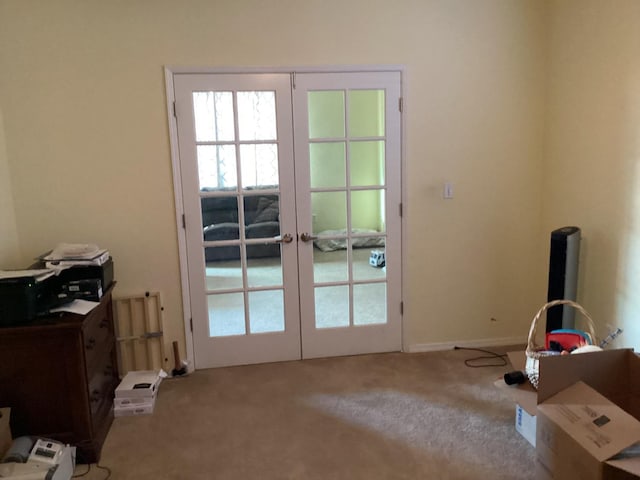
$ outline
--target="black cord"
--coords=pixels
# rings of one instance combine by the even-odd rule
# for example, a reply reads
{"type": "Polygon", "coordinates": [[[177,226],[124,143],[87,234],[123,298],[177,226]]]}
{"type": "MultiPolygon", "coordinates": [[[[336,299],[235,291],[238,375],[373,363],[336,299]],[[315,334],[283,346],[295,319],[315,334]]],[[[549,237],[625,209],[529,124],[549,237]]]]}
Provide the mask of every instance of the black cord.
{"type": "Polygon", "coordinates": [[[466,366],[471,368],[494,367],[498,367],[505,366],[508,364],[506,359],[508,355],[504,354],[500,354],[487,350],[476,348],[470,348],[454,346],[454,350],[460,350],[477,351],[488,354],[486,355],[480,356],[467,359],[464,362],[466,366]],[[499,359],[500,363],[489,363],[475,364],[471,362],[480,362],[492,359],[499,359]]]}
{"type": "Polygon", "coordinates": [[[87,471],[83,473],[78,473],[78,474],[71,477],[72,478],[78,478],[83,477],[88,474],[91,470],[91,465],[89,462],[87,465],[87,471]]]}
{"type": "Polygon", "coordinates": [[[87,469],[84,473],[78,474],[73,475],[72,478],[77,478],[85,476],[90,472],[91,468],[91,464],[87,464],[87,469]]]}
{"type": "MultiPolygon", "coordinates": [[[[107,476],[102,480],[108,480],[111,476],[111,471],[108,467],[102,466],[98,464],[95,464],[96,468],[104,470],[107,472],[107,476]]],[[[71,476],[73,477],[71,478],[77,478],[85,476],[91,471],[91,464],[87,464],[87,470],[83,473],[71,476]]]]}
{"type": "Polygon", "coordinates": [[[96,467],[103,470],[107,472],[107,476],[102,480],[108,480],[111,476],[112,471],[108,467],[97,464],[96,463],[96,467]]]}

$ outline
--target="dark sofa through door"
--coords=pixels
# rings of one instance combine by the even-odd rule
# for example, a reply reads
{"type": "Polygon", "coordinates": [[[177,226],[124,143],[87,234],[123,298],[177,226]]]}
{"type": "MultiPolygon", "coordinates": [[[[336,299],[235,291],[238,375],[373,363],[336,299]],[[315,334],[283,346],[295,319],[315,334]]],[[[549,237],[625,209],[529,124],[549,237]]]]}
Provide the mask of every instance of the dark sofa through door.
{"type": "MultiPolygon", "coordinates": [[[[204,241],[235,240],[239,239],[240,231],[237,196],[202,197],[201,202],[204,241]]],[[[244,212],[245,238],[249,239],[264,238],[272,238],[280,235],[278,195],[258,195],[247,195],[243,196],[244,212]]],[[[222,246],[205,248],[205,258],[207,262],[240,259],[240,246],[222,246]]],[[[265,244],[247,245],[247,258],[275,257],[280,255],[280,246],[276,243],[263,243],[265,244]]]]}

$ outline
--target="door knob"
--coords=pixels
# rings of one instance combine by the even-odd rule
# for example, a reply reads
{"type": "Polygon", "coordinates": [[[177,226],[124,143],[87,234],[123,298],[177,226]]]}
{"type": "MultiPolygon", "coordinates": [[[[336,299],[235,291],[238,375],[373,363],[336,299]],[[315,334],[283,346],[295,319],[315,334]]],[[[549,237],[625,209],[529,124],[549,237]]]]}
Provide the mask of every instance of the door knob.
{"type": "Polygon", "coordinates": [[[300,235],[300,239],[304,242],[308,242],[314,240],[318,238],[317,236],[310,235],[309,233],[305,232],[300,235]]]}
{"type": "Polygon", "coordinates": [[[283,236],[279,236],[275,237],[276,244],[277,243],[290,243],[294,240],[293,239],[292,235],[287,233],[283,236]]]}

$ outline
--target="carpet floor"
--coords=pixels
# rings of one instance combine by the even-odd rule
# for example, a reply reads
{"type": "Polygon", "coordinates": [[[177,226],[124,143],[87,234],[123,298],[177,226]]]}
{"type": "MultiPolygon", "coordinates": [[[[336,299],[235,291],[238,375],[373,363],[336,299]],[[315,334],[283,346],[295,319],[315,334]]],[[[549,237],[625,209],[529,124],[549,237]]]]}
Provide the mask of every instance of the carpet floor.
{"type": "MultiPolygon", "coordinates": [[[[282,288],[283,276],[280,257],[269,257],[248,260],[247,282],[250,287],[274,287],[269,290],[249,293],[249,325],[252,333],[284,331],[284,309],[282,288]]],[[[243,293],[224,293],[209,296],[209,328],[212,336],[245,335],[245,307],[243,293]]],[[[315,320],[317,328],[349,327],[349,286],[317,286],[314,291],[316,308],[315,320]]],[[[354,325],[386,323],[386,283],[372,283],[355,285],[353,295],[354,325]]],[[[346,250],[323,252],[314,248],[314,283],[329,284],[333,282],[346,282],[349,278],[349,268],[346,250]]],[[[214,292],[242,288],[243,274],[239,260],[208,262],[206,269],[206,287],[214,292]]],[[[387,271],[369,265],[370,249],[353,249],[352,254],[352,278],[358,281],[385,280],[387,271]]]]}
{"type": "MultiPolygon", "coordinates": [[[[196,371],[188,376],[165,380],[160,386],[153,415],[115,418],[102,451],[101,464],[112,470],[111,478],[119,480],[148,479],[172,480],[237,479],[481,479],[534,479],[534,449],[514,430],[515,406],[494,387],[493,381],[509,370],[509,366],[471,368],[465,365],[465,360],[482,354],[465,349],[427,353],[395,353],[307,360],[196,371]]],[[[105,479],[107,471],[93,467],[83,478],[90,480],[105,479]]],[[[77,465],[76,474],[85,473],[90,466],[77,465]]],[[[495,348],[500,354],[510,349],[495,348]]]]}

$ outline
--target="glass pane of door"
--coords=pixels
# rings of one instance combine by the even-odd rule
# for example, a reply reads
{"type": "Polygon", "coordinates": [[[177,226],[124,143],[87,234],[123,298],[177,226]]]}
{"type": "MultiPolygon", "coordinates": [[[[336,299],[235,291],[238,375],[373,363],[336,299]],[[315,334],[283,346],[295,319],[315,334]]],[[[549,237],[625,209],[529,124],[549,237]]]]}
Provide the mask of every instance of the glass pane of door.
{"type": "Polygon", "coordinates": [[[369,189],[365,190],[351,191],[351,223],[355,233],[367,233],[375,235],[385,232],[385,192],[381,189],[369,189]]]}
{"type": "Polygon", "coordinates": [[[346,151],[344,142],[323,142],[309,144],[310,165],[311,171],[311,187],[314,188],[346,187],[346,151]]]}
{"type": "Polygon", "coordinates": [[[195,121],[196,142],[221,141],[233,141],[235,136],[234,132],[233,93],[228,91],[197,91],[193,93],[193,106],[195,121]]]}
{"type": "Polygon", "coordinates": [[[353,301],[354,305],[354,325],[367,325],[382,324],[386,323],[386,287],[385,283],[370,283],[368,284],[360,284],[354,285],[353,301]]]}
{"type": "Polygon", "coordinates": [[[370,90],[353,90],[349,91],[349,116],[348,121],[349,129],[349,133],[352,138],[363,137],[383,137],[385,134],[385,91],[380,89],[372,89],[370,90]]]}
{"type": "Polygon", "coordinates": [[[345,134],[345,100],[344,91],[339,90],[337,91],[313,91],[308,93],[309,111],[309,138],[313,139],[328,138],[343,138],[345,134]]]}
{"type": "Polygon", "coordinates": [[[223,294],[207,295],[208,305],[211,337],[219,337],[235,335],[243,335],[246,333],[244,309],[244,301],[242,293],[227,293],[223,294]]]}
{"type": "Polygon", "coordinates": [[[239,136],[241,141],[271,140],[276,140],[276,122],[275,91],[245,91],[237,93],[238,117],[239,119],[238,124],[239,136]]]}
{"type": "Polygon", "coordinates": [[[320,329],[345,327],[349,327],[349,290],[348,286],[342,285],[337,286],[333,286],[315,287],[316,315],[316,328],[320,329]]]}
{"type": "Polygon", "coordinates": [[[385,161],[384,157],[385,149],[385,143],[382,141],[352,141],[350,144],[350,182],[353,187],[364,186],[381,186],[385,184],[385,161]]]}

